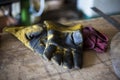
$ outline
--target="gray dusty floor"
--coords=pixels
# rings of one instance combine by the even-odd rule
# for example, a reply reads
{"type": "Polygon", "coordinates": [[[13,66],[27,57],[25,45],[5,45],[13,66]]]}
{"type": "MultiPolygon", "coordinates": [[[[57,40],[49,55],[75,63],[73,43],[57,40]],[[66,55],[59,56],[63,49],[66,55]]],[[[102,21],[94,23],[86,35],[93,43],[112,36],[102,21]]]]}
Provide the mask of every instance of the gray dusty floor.
{"type": "MultiPolygon", "coordinates": [[[[111,58],[109,52],[109,47],[107,51],[107,52],[100,54],[90,50],[91,51],[84,51],[84,65],[82,69],[74,70],[76,69],[69,70],[65,69],[60,66],[53,64],[55,63],[44,61],[39,54],[33,52],[27,48],[18,40],[13,36],[9,34],[3,33],[0,42],[0,80],[118,80],[116,76],[113,71],[113,69],[111,63],[111,58]]],[[[102,18],[96,18],[98,19],[94,19],[85,21],[76,21],[68,23],[68,24],[73,25],[79,23],[83,24],[85,26],[92,26],[101,32],[106,34],[109,38],[110,41],[111,39],[118,31],[108,23],[102,18]]],[[[115,16],[117,17],[115,18],[120,20],[120,16],[115,16]]]]}

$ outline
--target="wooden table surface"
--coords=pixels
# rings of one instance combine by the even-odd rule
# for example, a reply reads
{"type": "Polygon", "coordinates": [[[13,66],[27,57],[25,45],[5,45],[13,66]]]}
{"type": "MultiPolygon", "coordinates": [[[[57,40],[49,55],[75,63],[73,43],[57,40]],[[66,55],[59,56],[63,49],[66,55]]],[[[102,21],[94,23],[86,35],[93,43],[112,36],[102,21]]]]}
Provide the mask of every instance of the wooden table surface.
{"type": "MultiPolygon", "coordinates": [[[[27,48],[18,40],[13,36],[11,34],[3,33],[1,38],[0,41],[0,80],[118,80],[115,74],[114,73],[111,62],[111,58],[109,52],[109,45],[108,47],[107,51],[104,53],[96,53],[96,52],[91,50],[83,52],[84,56],[84,65],[82,69],[75,70],[75,69],[68,70],[63,68],[62,66],[55,65],[54,63],[50,62],[44,61],[39,54],[33,52],[27,48]]],[[[83,20],[82,20],[70,22],[66,23],[69,25],[73,25],[79,23],[83,24],[85,26],[91,26],[108,36],[110,45],[111,38],[119,31],[116,29],[110,24],[102,18],[93,18],[95,19],[83,20]]],[[[115,18],[120,21],[120,15],[116,15],[115,18]]]]}

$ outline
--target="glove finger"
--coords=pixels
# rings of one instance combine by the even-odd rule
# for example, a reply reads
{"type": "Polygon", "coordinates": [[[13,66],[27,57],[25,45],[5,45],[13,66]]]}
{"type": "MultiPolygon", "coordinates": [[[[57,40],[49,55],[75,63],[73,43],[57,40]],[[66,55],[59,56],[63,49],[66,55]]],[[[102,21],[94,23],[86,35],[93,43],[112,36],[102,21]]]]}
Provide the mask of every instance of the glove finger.
{"type": "MultiPolygon", "coordinates": [[[[31,33],[31,35],[29,35],[29,43],[31,48],[36,52],[40,54],[43,54],[43,52],[45,48],[46,38],[45,37],[46,36],[46,32],[43,31],[43,32],[40,33],[39,32],[36,32],[36,33],[31,33]],[[30,37],[31,36],[31,37],[30,37]]],[[[26,37],[28,37],[26,36],[26,37]]]]}
{"type": "Polygon", "coordinates": [[[83,57],[82,52],[82,48],[80,48],[78,49],[73,51],[73,55],[74,65],[75,68],[82,68],[83,60],[82,62],[83,58],[82,60],[83,57]]]}
{"type": "Polygon", "coordinates": [[[44,51],[45,47],[44,42],[43,44],[40,40],[40,37],[38,36],[39,37],[35,37],[31,40],[30,41],[30,45],[34,51],[42,55],[44,51]]]}
{"type": "Polygon", "coordinates": [[[43,57],[48,60],[52,60],[51,59],[53,56],[57,48],[55,45],[49,45],[47,46],[46,47],[44,51],[43,56],[43,57]]]}
{"type": "Polygon", "coordinates": [[[81,34],[80,30],[76,30],[78,31],[73,32],[72,37],[75,45],[77,45],[77,46],[83,42],[82,34],[81,34]]]}
{"type": "Polygon", "coordinates": [[[65,68],[69,68],[70,69],[74,66],[73,59],[72,51],[70,50],[66,50],[68,51],[65,51],[63,58],[63,65],[65,68]]]}
{"type": "Polygon", "coordinates": [[[63,61],[63,54],[58,52],[59,53],[55,53],[54,57],[52,58],[53,62],[59,65],[61,65],[63,61]]]}

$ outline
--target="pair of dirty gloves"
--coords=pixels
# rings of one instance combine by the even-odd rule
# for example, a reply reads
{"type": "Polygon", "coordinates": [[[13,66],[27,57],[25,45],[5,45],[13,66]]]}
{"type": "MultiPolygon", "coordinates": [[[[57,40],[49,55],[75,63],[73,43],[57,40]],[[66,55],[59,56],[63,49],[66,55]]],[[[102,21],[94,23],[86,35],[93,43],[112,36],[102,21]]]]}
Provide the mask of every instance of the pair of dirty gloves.
{"type": "Polygon", "coordinates": [[[26,46],[35,52],[41,54],[42,57],[46,60],[52,61],[58,64],[58,65],[62,65],[65,68],[70,68],[68,69],[75,68],[82,68],[83,62],[83,48],[86,49],[93,49],[97,51],[97,52],[101,52],[105,51],[105,50],[107,46],[107,41],[108,41],[107,37],[96,30],[94,28],[90,27],[82,27],[82,25],[81,24],[77,24],[73,26],[67,26],[62,24],[49,21],[45,21],[44,24],[45,25],[38,25],[40,24],[28,26],[14,27],[8,27],[4,28],[4,31],[11,33],[15,36],[26,46]]]}

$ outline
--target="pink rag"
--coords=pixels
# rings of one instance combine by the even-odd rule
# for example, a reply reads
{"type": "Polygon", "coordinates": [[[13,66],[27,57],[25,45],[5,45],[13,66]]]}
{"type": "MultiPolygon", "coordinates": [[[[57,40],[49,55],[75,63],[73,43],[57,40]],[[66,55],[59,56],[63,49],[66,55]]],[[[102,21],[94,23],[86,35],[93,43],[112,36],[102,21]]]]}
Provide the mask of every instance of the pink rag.
{"type": "Polygon", "coordinates": [[[83,43],[84,49],[92,49],[96,51],[97,52],[101,52],[99,53],[104,52],[105,52],[106,49],[108,44],[108,37],[101,33],[95,29],[91,27],[84,27],[83,30],[83,35],[84,45],[83,43]]]}

